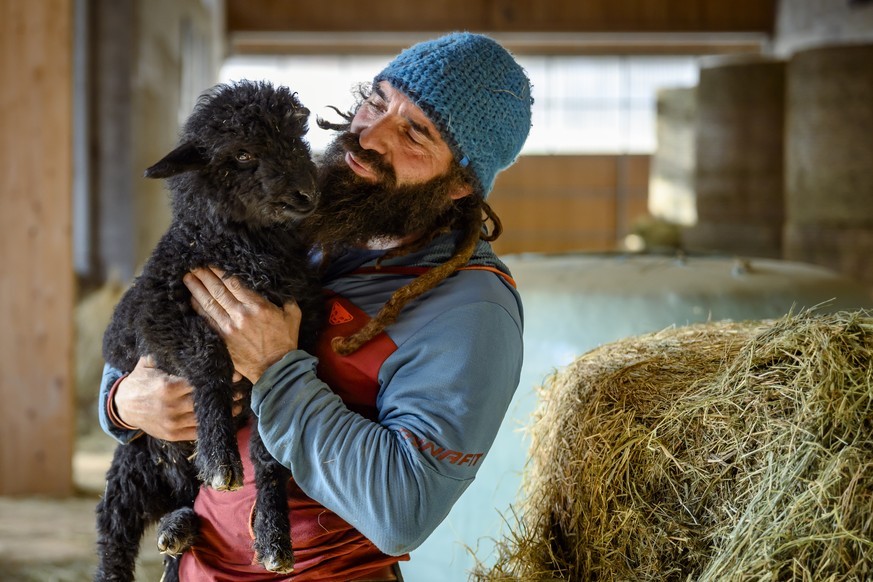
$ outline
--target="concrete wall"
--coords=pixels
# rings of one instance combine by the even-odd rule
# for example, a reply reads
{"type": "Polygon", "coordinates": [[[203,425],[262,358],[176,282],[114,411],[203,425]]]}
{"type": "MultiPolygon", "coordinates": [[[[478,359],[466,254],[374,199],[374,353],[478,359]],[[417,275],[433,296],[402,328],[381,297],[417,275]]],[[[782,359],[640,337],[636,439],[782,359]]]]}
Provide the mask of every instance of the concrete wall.
{"type": "Polygon", "coordinates": [[[825,45],[866,42],[873,42],[873,3],[868,0],[778,0],[777,13],[773,49],[774,55],[785,58],[800,50],[825,45]]]}
{"type": "Polygon", "coordinates": [[[784,210],[783,196],[784,104],[784,63],[780,60],[748,57],[743,59],[718,60],[715,64],[701,68],[697,94],[695,122],[696,136],[694,174],[698,224],[686,232],[685,240],[688,248],[712,250],[749,256],[781,258],[781,241],[784,210]]]}
{"type": "Polygon", "coordinates": [[[786,222],[784,232],[785,255],[789,259],[816,263],[852,276],[873,287],[873,175],[869,162],[873,152],[873,3],[868,0],[781,0],[778,9],[773,52],[787,61],[786,82],[786,222]]]}
{"type": "Polygon", "coordinates": [[[791,56],[788,67],[786,139],[786,219],[784,231],[785,258],[815,263],[852,275],[873,287],[873,146],[873,42],[861,45],[827,46],[800,51],[791,56]]]}
{"type": "Polygon", "coordinates": [[[656,218],[683,226],[690,226],[696,223],[697,217],[694,178],[696,163],[696,87],[686,88],[666,88],[659,91],[657,98],[657,146],[651,160],[648,205],[649,212],[656,218]]]}

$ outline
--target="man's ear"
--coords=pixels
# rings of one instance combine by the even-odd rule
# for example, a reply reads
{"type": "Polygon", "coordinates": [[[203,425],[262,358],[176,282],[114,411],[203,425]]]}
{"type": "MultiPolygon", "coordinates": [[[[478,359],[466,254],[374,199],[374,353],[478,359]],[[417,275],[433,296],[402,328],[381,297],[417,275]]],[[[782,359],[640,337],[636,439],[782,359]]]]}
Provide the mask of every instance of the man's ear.
{"type": "Polygon", "coordinates": [[[453,200],[458,200],[472,194],[473,188],[470,184],[464,183],[456,187],[449,196],[453,200]]]}

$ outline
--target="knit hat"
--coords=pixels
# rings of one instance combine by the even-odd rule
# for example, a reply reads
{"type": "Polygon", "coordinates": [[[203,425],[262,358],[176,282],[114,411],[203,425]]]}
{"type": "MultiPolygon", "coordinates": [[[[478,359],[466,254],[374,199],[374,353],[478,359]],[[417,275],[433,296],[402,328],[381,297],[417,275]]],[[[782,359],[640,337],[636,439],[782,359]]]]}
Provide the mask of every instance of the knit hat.
{"type": "Polygon", "coordinates": [[[403,51],[375,78],[375,82],[386,81],[409,97],[411,101],[421,108],[438,129],[460,164],[471,169],[483,196],[490,194],[496,174],[514,162],[527,138],[531,124],[531,84],[525,72],[509,52],[491,38],[466,32],[455,32],[439,38],[417,44],[403,51]]]}

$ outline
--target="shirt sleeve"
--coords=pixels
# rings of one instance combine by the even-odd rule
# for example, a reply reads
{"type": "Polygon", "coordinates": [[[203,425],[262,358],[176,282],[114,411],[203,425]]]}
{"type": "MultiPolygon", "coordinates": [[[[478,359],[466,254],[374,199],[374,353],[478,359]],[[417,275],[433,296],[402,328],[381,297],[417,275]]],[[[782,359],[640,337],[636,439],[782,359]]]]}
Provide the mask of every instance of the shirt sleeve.
{"type": "Polygon", "coordinates": [[[143,433],[139,430],[129,430],[121,427],[112,422],[108,408],[111,404],[109,401],[112,388],[118,380],[124,376],[125,372],[117,369],[105,363],[103,373],[98,400],[98,414],[100,425],[105,433],[120,443],[126,444],[138,437],[143,433]]]}
{"type": "Polygon", "coordinates": [[[294,351],[269,369],[253,388],[252,402],[264,443],[273,456],[292,470],[295,480],[305,493],[342,517],[387,554],[401,555],[419,546],[440,523],[475,476],[493,442],[518,383],[522,359],[522,334],[519,316],[509,313],[503,305],[483,301],[458,307],[440,314],[410,337],[384,362],[379,375],[381,387],[377,402],[379,422],[373,422],[352,411],[315,374],[317,359],[301,351],[294,351]]]}

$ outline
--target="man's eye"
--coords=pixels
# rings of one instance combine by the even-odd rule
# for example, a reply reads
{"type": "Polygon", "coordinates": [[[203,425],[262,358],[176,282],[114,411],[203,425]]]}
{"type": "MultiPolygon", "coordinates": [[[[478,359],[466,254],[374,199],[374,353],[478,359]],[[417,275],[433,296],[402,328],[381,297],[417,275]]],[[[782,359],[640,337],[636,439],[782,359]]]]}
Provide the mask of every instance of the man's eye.
{"type": "Polygon", "coordinates": [[[368,101],[367,103],[371,109],[377,112],[381,113],[386,110],[386,106],[384,102],[380,101],[368,101]]]}
{"type": "Polygon", "coordinates": [[[237,161],[244,163],[251,162],[255,159],[253,155],[246,151],[240,150],[235,156],[237,161]]]}

